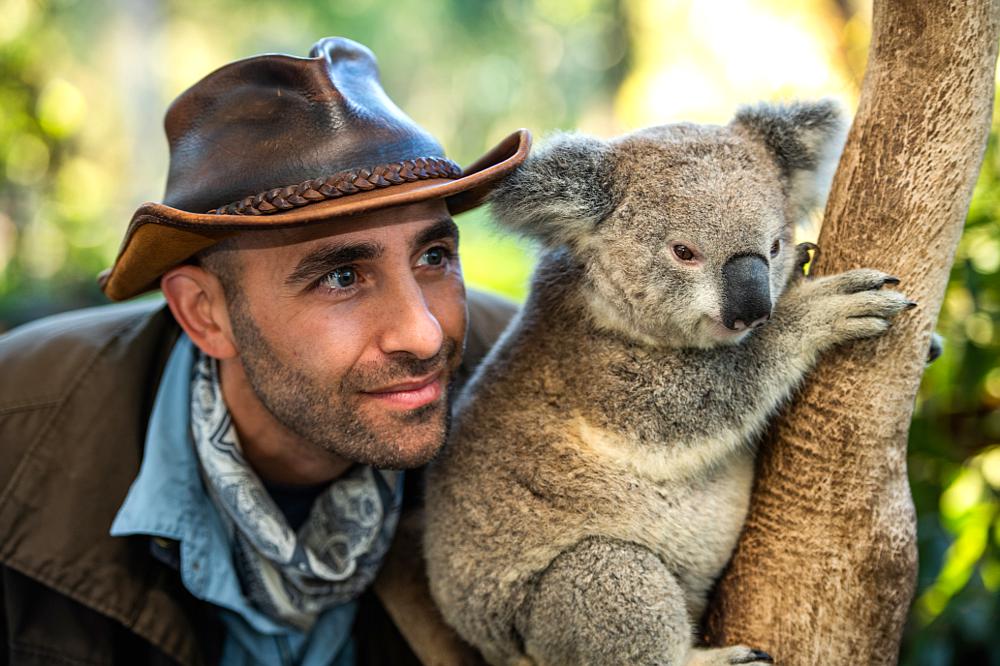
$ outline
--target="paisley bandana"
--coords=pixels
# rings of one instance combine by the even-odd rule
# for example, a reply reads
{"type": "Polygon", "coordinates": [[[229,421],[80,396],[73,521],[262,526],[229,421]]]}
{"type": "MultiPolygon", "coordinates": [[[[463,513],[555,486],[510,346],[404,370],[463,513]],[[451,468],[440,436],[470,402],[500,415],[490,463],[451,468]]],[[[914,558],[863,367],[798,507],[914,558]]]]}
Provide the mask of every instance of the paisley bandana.
{"type": "Polygon", "coordinates": [[[307,631],[324,609],[354,600],[371,584],[391,541],[399,516],[402,492],[401,473],[356,465],[335,481],[316,500],[309,515],[297,533],[291,529],[280,510],[242,454],[234,424],[222,396],[216,360],[199,352],[192,373],[191,425],[194,444],[206,486],[229,531],[233,545],[233,558],[245,596],[259,610],[274,619],[307,631]]]}

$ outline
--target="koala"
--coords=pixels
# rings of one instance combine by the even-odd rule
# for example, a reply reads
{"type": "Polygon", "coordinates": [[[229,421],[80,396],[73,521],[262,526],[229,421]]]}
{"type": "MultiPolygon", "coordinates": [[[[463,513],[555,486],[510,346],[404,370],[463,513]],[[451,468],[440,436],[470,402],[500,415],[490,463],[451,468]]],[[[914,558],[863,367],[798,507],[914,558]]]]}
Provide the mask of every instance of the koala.
{"type": "Polygon", "coordinates": [[[731,556],[747,512],[757,436],[826,348],[885,332],[896,315],[916,305],[891,287],[900,280],[878,270],[862,269],[816,279],[802,276],[808,248],[792,245],[793,226],[817,201],[819,176],[837,148],[843,125],[835,104],[820,102],[742,108],[727,126],[676,124],[649,128],[607,141],[575,135],[559,135],[501,184],[492,197],[492,213],[501,226],[539,241],[543,248],[525,305],[456,401],[456,416],[448,444],[427,473],[425,551],[431,593],[448,623],[491,664],[584,665],[765,664],[772,658],[750,647],[696,648],[694,638],[710,589],[731,556]]]}

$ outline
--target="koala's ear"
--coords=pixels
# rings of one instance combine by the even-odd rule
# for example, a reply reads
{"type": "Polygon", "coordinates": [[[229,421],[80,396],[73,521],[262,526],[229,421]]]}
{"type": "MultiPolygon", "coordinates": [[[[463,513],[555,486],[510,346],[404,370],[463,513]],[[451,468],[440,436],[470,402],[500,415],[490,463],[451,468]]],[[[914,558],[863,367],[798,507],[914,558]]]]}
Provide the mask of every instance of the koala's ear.
{"type": "Polygon", "coordinates": [[[820,203],[828,188],[846,137],[847,124],[838,104],[830,99],[816,102],[798,102],[786,105],[761,104],[740,109],[731,124],[734,128],[741,128],[754,139],[762,142],[773,155],[788,184],[789,203],[797,215],[801,216],[820,203]]]}
{"type": "Polygon", "coordinates": [[[598,223],[613,210],[611,186],[612,170],[609,146],[598,139],[574,134],[560,134],[553,137],[537,152],[496,187],[490,198],[493,215],[497,222],[513,231],[539,240],[551,247],[567,244],[573,246],[585,241],[598,223]]]}

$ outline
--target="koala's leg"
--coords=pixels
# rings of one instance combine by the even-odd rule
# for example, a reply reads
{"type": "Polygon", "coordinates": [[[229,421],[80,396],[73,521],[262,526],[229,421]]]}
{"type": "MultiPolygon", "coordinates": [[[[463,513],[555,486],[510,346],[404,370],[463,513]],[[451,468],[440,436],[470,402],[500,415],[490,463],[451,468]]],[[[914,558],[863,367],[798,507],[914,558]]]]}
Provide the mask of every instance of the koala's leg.
{"type": "Polygon", "coordinates": [[[517,629],[523,640],[525,653],[538,666],[612,666],[617,664],[635,666],[661,666],[743,664],[767,664],[771,659],[763,653],[741,647],[712,650],[692,649],[693,631],[687,616],[684,594],[673,576],[658,558],[646,548],[621,541],[590,537],[558,556],[537,582],[534,590],[518,614],[517,629]]]}

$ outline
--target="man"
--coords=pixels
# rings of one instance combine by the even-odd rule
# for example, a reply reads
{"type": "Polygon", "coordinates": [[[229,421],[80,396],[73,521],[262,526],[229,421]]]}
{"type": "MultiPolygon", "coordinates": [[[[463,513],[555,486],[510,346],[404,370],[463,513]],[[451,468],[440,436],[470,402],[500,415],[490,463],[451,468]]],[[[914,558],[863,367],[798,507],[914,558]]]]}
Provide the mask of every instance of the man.
{"type": "MultiPolygon", "coordinates": [[[[24,327],[0,339],[0,595],[2,663],[350,664],[405,663],[398,637],[370,592],[406,506],[419,502],[418,472],[444,442],[449,396],[505,324],[511,310],[502,302],[471,293],[467,309],[452,215],[480,204],[496,181],[524,160],[531,139],[518,131],[465,171],[445,158],[439,145],[392,103],[381,89],[371,51],[347,39],[325,38],[306,58],[268,54],[232,63],[209,75],[175,100],[165,117],[171,160],[164,204],[145,204],[134,214],[114,266],[100,278],[108,297],[123,300],[161,286],[167,307],[148,301],[64,315],[24,327]]],[[[379,595],[391,605],[398,581],[417,581],[389,611],[398,619],[427,610],[418,553],[397,539],[398,566],[384,566],[379,595]]],[[[409,629],[411,643],[427,633],[409,629]]]]}

